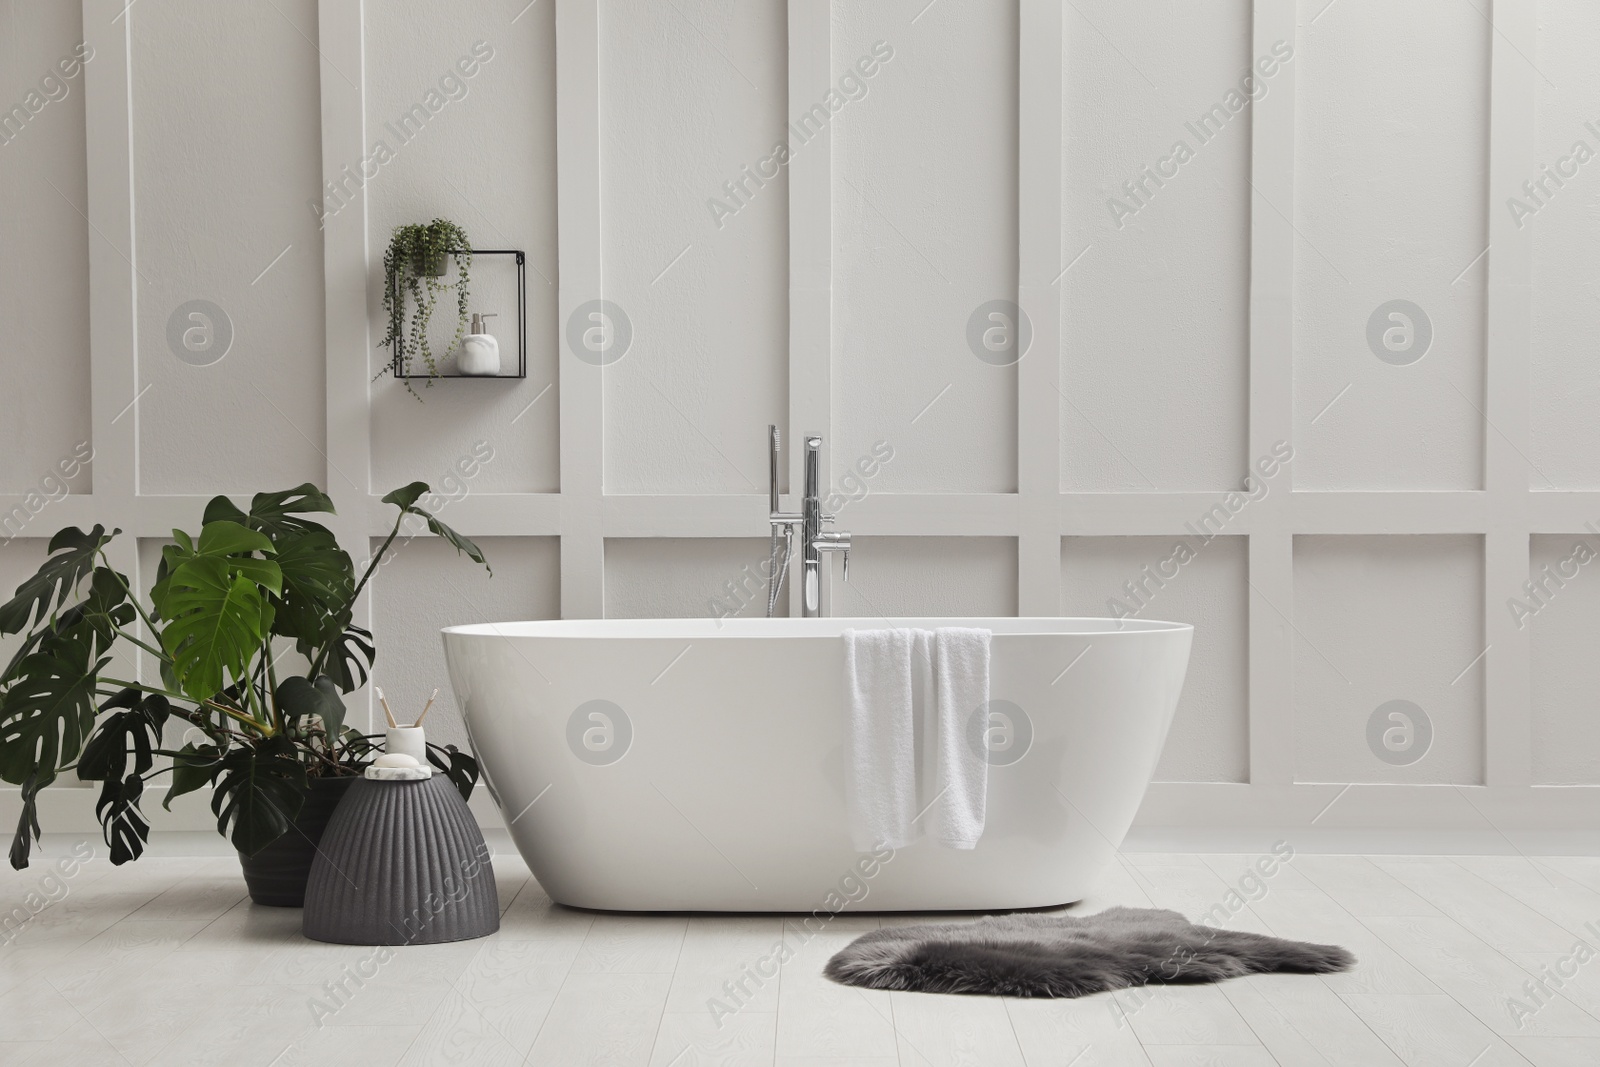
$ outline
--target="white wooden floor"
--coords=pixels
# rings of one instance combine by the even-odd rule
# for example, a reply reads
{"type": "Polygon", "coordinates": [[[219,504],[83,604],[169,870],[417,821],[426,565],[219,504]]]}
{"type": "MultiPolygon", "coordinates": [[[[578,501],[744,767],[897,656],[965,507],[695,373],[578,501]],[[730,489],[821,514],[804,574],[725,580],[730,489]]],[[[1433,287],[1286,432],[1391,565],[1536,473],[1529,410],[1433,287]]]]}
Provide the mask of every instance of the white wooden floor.
{"type": "MultiPolygon", "coordinates": [[[[1273,874],[1232,926],[1349,947],[1360,959],[1356,970],[1335,976],[1258,976],[1212,986],[1156,988],[1063,1001],[1028,1001],[860,991],[831,984],[819,975],[825,958],[863,931],[916,918],[841,915],[718,1028],[706,1004],[784,936],[781,917],[598,916],[553,906],[515,855],[495,860],[505,917],[496,937],[453,945],[404,948],[382,963],[368,949],[320,945],[300,938],[298,911],[252,907],[232,858],[148,859],[116,871],[95,860],[59,889],[41,883],[45,867],[0,875],[0,903],[9,908],[60,896],[0,948],[0,1064],[227,1064],[324,1064],[787,1065],[1091,1067],[1095,1065],[1391,1065],[1588,1067],[1600,1062],[1600,959],[1562,961],[1600,925],[1600,858],[1298,856],[1273,874]],[[1524,986],[1548,966],[1578,973],[1535,1001],[1524,986]],[[1533,1012],[1518,1019],[1512,998],[1533,1012]]],[[[1253,855],[1129,854],[1075,914],[1119,904],[1171,907],[1196,918],[1245,880],[1253,855]]]]}

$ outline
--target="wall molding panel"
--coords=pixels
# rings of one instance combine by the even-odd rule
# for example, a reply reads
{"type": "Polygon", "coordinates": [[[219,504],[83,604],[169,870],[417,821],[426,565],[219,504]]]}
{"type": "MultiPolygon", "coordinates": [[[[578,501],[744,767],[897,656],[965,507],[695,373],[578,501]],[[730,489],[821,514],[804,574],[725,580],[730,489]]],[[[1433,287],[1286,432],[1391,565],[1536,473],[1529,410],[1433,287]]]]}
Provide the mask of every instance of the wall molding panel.
{"type": "MultiPolygon", "coordinates": [[[[1533,630],[1518,625],[1505,606],[1529,578],[1531,537],[1591,534],[1600,519],[1600,492],[1532,489],[1529,366],[1533,316],[1534,233],[1495,208],[1518,193],[1539,158],[1538,0],[1495,0],[1489,13],[1487,252],[1472,270],[1486,272],[1484,395],[1467,396],[1484,421],[1483,488],[1311,490],[1296,484],[1296,462],[1227,527],[1247,545],[1247,671],[1248,777],[1242,782],[1157,782],[1140,813],[1140,828],[1251,828],[1304,836],[1484,833],[1517,850],[1543,831],[1590,832],[1600,825],[1600,783],[1539,784],[1534,775],[1533,630]],[[1481,769],[1462,781],[1430,782],[1419,768],[1397,768],[1391,780],[1320,780],[1297,762],[1297,727],[1318,674],[1365,700],[1365,664],[1318,648],[1317,629],[1360,609],[1330,602],[1312,571],[1330,537],[1381,554],[1386,538],[1463,538],[1481,545],[1481,655],[1462,657],[1458,679],[1418,679],[1415,688],[1481,692],[1481,769]]],[[[1062,190],[1070,155],[1068,43],[1096,31],[1056,0],[1011,0],[1018,12],[1017,304],[1032,324],[1032,346],[1017,366],[1016,493],[870,493],[840,523],[861,538],[1008,538],[1016,543],[1016,604],[1021,615],[1061,614],[1063,538],[1179,537],[1231,490],[1063,492],[1062,358],[1074,305],[1062,275],[1078,249],[1067,245],[1062,190]]],[[[562,617],[599,617],[605,612],[607,539],[766,538],[764,493],[607,493],[605,375],[622,372],[580,358],[568,344],[569,323],[608,291],[607,235],[602,188],[608,165],[602,106],[607,0],[536,0],[554,10],[557,263],[555,330],[528,340],[560,353],[547,415],[559,418],[559,491],[538,493],[472,492],[451,505],[447,521],[472,537],[557,538],[562,617]]],[[[97,56],[83,73],[87,131],[93,490],[54,502],[27,537],[70,524],[122,527],[113,560],[143,586],[136,544],[196,521],[203,497],[140,493],[139,288],[132,26],[143,10],[118,0],[81,0],[84,31],[97,56]]],[[[1308,72],[1297,59],[1248,112],[1249,158],[1247,465],[1296,435],[1297,272],[1318,255],[1296,222],[1309,185],[1296,157],[1308,72]]],[[[393,522],[374,479],[374,393],[395,383],[371,381],[370,290],[383,251],[369,232],[369,193],[362,187],[322,226],[326,359],[325,484],[342,506],[334,529],[353,554],[393,522]]],[[[838,304],[834,192],[841,152],[830,125],[787,168],[788,352],[783,506],[797,509],[805,432],[839,438],[841,375],[832,335],[838,304]]],[[[366,0],[317,0],[322,172],[330,183],[370,145],[366,0]]],[[[787,114],[825,96],[855,55],[833,54],[834,10],[829,0],[787,0],[787,114]]],[[[1326,0],[1242,0],[1253,57],[1306,37],[1326,0]]],[[[92,798],[59,791],[42,805],[55,830],[93,831],[92,798]]],[[[206,830],[210,815],[197,803],[149,813],[158,830],[206,830]]],[[[0,819],[16,818],[16,791],[0,792],[0,819]]],[[[1417,627],[1452,605],[1418,605],[1417,627]]],[[[756,440],[733,442],[757,471],[756,440]]],[[[486,799],[473,805],[488,825],[499,821],[486,799]]],[[[24,502],[0,494],[0,514],[24,502]]]]}
{"type": "Polygon", "coordinates": [[[1488,281],[1486,293],[1487,361],[1483,419],[1495,431],[1487,434],[1485,463],[1488,522],[1485,531],[1485,635],[1486,781],[1492,786],[1522,787],[1532,783],[1530,629],[1519,627],[1506,609],[1504,589],[1518,589],[1530,576],[1530,535],[1539,531],[1532,519],[1535,498],[1545,495],[1529,489],[1538,475],[1526,457],[1533,451],[1529,417],[1529,367],[1532,308],[1533,229],[1514,226],[1508,214],[1495,208],[1519,194],[1531,161],[1538,159],[1538,86],[1541,75],[1527,58],[1537,53],[1538,0],[1494,0],[1492,13],[1488,215],[1489,242],[1485,259],[1488,281]]]}

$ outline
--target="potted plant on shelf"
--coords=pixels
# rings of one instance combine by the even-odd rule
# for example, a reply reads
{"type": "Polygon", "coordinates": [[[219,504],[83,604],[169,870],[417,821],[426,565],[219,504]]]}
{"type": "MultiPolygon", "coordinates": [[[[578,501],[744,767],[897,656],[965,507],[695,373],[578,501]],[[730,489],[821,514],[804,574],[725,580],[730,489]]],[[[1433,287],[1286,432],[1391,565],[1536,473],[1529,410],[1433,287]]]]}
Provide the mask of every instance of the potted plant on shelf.
{"type": "MultiPolygon", "coordinates": [[[[358,778],[375,752],[370,738],[345,725],[344,695],[364,684],[377,655],[371,632],[353,623],[355,604],[411,514],[477,563],[488,566],[477,546],[416,505],[429,486],[417,481],[382,498],[399,509],[395,524],[360,576],[330,530],[307,516],[335,512],[331,499],[309,483],[287,491],[256,494],[247,513],[223,495],[208,502],[198,536],[174,529],[144,604],[104,551],[120,530],[65,528],[52,538],[47,559],[0,609],[0,635],[23,634],[23,643],[0,675],[0,779],[21,787],[22,813],[9,854],[13,868],[24,868],[39,833],[39,792],[67,772],[102,784],[96,811],[114,865],[140,857],[150,830],[140,805],[148,781],[170,772],[164,803],[209,785],[218,829],[239,852],[253,899],[260,903],[299,904],[315,842],[344,789],[358,778]],[[159,668],[157,680],[143,681],[126,664],[142,653],[159,668]],[[180,747],[167,747],[166,735],[184,726],[180,747]]],[[[478,778],[476,761],[453,746],[433,747],[428,758],[467,796],[478,778]]]]}
{"type": "MultiPolygon", "coordinates": [[[[396,227],[384,256],[384,284],[383,307],[388,323],[386,335],[378,347],[390,350],[389,370],[398,367],[401,373],[408,373],[413,360],[419,360],[427,369],[429,387],[438,375],[438,360],[430,345],[428,332],[439,294],[452,287],[456,289],[458,314],[455,335],[447,351],[454,351],[461,343],[467,329],[471,254],[471,242],[462,226],[438,217],[428,224],[409,224],[396,227]],[[457,263],[457,281],[447,283],[448,259],[453,253],[457,263]]],[[[422,399],[406,382],[407,388],[418,401],[422,399]]]]}

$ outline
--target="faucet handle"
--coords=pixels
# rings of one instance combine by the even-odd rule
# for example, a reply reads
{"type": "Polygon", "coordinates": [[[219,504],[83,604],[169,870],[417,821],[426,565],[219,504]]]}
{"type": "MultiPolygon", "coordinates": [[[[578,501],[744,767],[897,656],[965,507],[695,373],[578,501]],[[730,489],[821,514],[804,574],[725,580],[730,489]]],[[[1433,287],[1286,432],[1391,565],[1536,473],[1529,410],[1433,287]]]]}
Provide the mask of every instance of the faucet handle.
{"type": "Polygon", "coordinates": [[[825,531],[817,534],[812,545],[819,551],[837,552],[842,553],[843,572],[842,580],[848,582],[849,563],[852,544],[851,533],[843,531],[825,531]]]}

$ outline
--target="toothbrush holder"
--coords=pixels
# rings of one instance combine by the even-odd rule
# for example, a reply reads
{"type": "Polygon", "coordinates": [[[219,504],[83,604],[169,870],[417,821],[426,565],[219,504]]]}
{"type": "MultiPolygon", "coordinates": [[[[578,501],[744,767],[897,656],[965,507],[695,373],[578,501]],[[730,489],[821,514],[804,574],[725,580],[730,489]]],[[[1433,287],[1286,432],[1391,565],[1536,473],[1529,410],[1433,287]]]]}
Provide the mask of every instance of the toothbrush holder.
{"type": "Polygon", "coordinates": [[[405,754],[413,757],[425,768],[428,764],[426,746],[425,731],[423,727],[413,725],[388,728],[385,751],[390,754],[405,754]]]}

